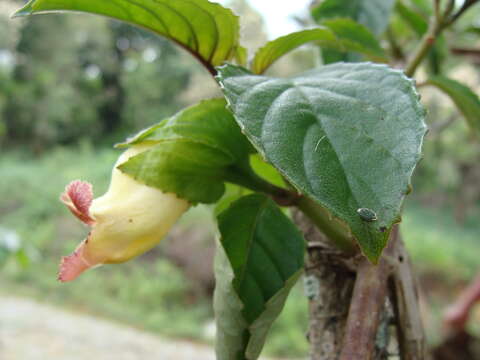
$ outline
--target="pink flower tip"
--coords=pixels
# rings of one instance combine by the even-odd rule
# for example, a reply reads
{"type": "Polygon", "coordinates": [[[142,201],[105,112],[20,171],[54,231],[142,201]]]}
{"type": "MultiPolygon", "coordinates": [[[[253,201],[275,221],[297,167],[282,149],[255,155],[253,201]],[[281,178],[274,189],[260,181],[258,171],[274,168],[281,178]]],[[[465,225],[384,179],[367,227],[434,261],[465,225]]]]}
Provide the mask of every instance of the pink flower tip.
{"type": "Polygon", "coordinates": [[[72,254],[68,256],[62,257],[58,276],[58,280],[62,282],[68,282],[76,279],[79,275],[92,266],[84,259],[83,255],[83,251],[85,242],[83,242],[72,254]]]}
{"type": "Polygon", "coordinates": [[[83,222],[88,225],[92,225],[96,222],[94,220],[90,215],[89,210],[93,200],[93,195],[92,186],[90,183],[78,180],[75,180],[66,186],[64,193],[60,196],[60,200],[64,203],[75,216],[83,222]]]}

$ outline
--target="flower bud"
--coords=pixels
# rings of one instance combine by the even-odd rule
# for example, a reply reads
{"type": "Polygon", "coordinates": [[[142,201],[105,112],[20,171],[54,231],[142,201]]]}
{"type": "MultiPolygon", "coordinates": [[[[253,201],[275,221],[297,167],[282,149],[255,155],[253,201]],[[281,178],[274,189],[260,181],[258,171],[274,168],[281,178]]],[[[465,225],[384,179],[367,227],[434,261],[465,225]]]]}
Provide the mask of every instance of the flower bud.
{"type": "Polygon", "coordinates": [[[116,168],[131,157],[149,149],[152,145],[137,145],[130,148],[122,154],[116,163],[112,172],[111,182],[108,190],[104,195],[94,200],[91,186],[88,182],[74,181],[67,186],[61,198],[73,214],[83,222],[91,227],[89,235],[76,249],[71,255],[62,258],[58,279],[63,282],[73,280],[84,271],[91,267],[102,264],[122,263],[147,251],[155,246],[168,232],[177,220],[191,205],[185,200],[180,199],[174,194],[166,193],[138,182],[116,168]]]}

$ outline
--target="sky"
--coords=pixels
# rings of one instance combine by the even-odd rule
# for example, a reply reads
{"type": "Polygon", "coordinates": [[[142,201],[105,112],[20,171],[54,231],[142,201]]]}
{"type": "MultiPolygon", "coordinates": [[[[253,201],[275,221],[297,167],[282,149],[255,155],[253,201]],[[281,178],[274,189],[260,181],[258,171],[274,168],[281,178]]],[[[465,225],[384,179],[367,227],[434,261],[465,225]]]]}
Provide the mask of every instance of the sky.
{"type": "MultiPolygon", "coordinates": [[[[301,28],[289,17],[294,14],[305,14],[311,1],[312,0],[248,0],[248,3],[264,17],[265,22],[269,38],[272,39],[284,35],[301,28]]],[[[218,2],[225,4],[228,0],[222,0],[218,2]]]]}
{"type": "Polygon", "coordinates": [[[306,13],[311,0],[248,0],[249,4],[260,13],[264,17],[269,38],[275,38],[284,35],[301,28],[293,20],[288,18],[293,14],[299,14],[306,13]]]}

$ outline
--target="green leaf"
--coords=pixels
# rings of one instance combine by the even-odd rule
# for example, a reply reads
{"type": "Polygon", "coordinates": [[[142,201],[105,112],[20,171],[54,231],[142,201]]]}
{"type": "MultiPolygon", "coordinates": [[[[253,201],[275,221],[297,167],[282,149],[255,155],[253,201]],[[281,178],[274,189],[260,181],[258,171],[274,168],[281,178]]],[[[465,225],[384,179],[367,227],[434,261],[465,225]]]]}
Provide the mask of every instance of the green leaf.
{"type": "Polygon", "coordinates": [[[230,180],[241,172],[249,169],[248,158],[253,149],[242,134],[232,115],[225,107],[225,99],[214,99],[204,101],[181,112],[171,118],[143,131],[120,146],[144,144],[154,145],[151,149],[133,157],[118,168],[141,182],[166,192],[171,192],[193,203],[213,203],[221,197],[225,189],[224,182],[230,180]]]}
{"type": "Polygon", "coordinates": [[[469,126],[474,132],[476,136],[480,135],[480,97],[468,87],[458,81],[442,76],[436,76],[429,79],[426,84],[435,86],[449,96],[464,116],[469,126]]]}
{"type": "Polygon", "coordinates": [[[426,19],[422,15],[406,6],[402,2],[398,1],[395,6],[395,10],[406,23],[414,30],[417,35],[422,36],[425,34],[428,28],[428,23],[426,19]]]}
{"type": "Polygon", "coordinates": [[[254,151],[249,143],[242,134],[231,113],[226,107],[226,103],[224,99],[219,98],[215,99],[205,100],[195,105],[181,111],[172,117],[164,120],[157,124],[139,132],[138,134],[128,139],[125,143],[117,145],[117,147],[124,147],[137,144],[154,144],[166,141],[181,140],[188,140],[194,142],[198,142],[224,152],[229,157],[233,159],[239,159],[254,151]]]}
{"type": "Polygon", "coordinates": [[[214,298],[214,306],[217,324],[217,340],[216,345],[217,359],[222,360],[257,359],[263,347],[269,328],[280,313],[290,290],[303,270],[304,240],[295,226],[269,198],[263,195],[253,194],[237,200],[226,210],[219,215],[218,220],[221,237],[215,263],[216,286],[214,298]]]}
{"type": "Polygon", "coordinates": [[[376,261],[386,243],[391,226],[399,221],[402,202],[408,190],[411,176],[415,166],[419,159],[422,140],[426,130],[424,119],[425,112],[420,103],[413,82],[400,72],[383,65],[368,63],[341,63],[326,66],[288,79],[280,79],[253,75],[244,69],[231,65],[220,67],[218,77],[230,106],[243,131],[265,159],[272,163],[300,192],[311,197],[348,224],[366,256],[372,261],[376,261]],[[370,209],[376,213],[378,221],[364,222],[357,212],[361,208],[370,209]]]}
{"type": "Polygon", "coordinates": [[[327,19],[339,17],[348,17],[365,26],[371,30],[376,35],[380,35],[386,30],[395,0],[324,0],[318,6],[314,7],[311,11],[314,20],[320,23],[327,19]]]}
{"type": "Polygon", "coordinates": [[[433,13],[433,7],[432,9],[433,2],[430,0],[411,0],[412,5],[415,9],[415,10],[420,12],[424,14],[429,14],[429,15],[433,13]]]}
{"type": "Polygon", "coordinates": [[[469,26],[465,31],[466,33],[470,33],[478,35],[480,35],[480,27],[476,26],[469,26]]]}
{"type": "Polygon", "coordinates": [[[191,53],[205,65],[215,66],[235,57],[242,51],[239,45],[239,25],[238,18],[229,10],[216,3],[212,3],[206,0],[77,0],[32,0],[13,15],[17,17],[21,16],[62,11],[77,11],[107,16],[119,20],[150,30],[157,34],[173,40],[191,53]]]}
{"type": "Polygon", "coordinates": [[[326,20],[321,24],[334,32],[344,51],[350,51],[359,53],[365,55],[372,61],[384,62],[388,61],[385,54],[378,41],[368,28],[366,26],[348,18],[335,18],[337,19],[326,20]]]}
{"type": "Polygon", "coordinates": [[[250,163],[252,168],[259,176],[267,181],[272,184],[276,185],[276,186],[285,188],[285,182],[280,173],[269,163],[264,161],[261,156],[257,152],[257,154],[250,156],[250,163]]]}
{"type": "Polygon", "coordinates": [[[292,33],[269,42],[263,47],[257,51],[251,65],[253,73],[261,74],[271,65],[282,56],[304,44],[315,41],[323,48],[329,48],[344,52],[349,51],[353,51],[368,55],[373,60],[385,61],[385,55],[378,42],[366,27],[350,19],[335,19],[324,22],[322,27],[292,33]]]}
{"type": "Polygon", "coordinates": [[[322,46],[326,46],[326,44],[336,44],[336,38],[332,31],[325,28],[316,28],[318,29],[313,29],[294,32],[271,41],[257,51],[251,64],[251,68],[254,73],[261,74],[270,66],[281,57],[291,51],[309,42],[315,41],[319,42],[322,46]]]}

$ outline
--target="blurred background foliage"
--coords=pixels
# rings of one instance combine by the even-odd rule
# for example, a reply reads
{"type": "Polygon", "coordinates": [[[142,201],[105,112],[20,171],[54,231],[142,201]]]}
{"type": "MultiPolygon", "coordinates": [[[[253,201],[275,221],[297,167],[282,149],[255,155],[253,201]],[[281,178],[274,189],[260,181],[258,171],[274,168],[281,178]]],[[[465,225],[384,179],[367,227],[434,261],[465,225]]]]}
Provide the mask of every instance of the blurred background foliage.
{"type": "Polygon", "coordinates": [[[187,88],[194,64],[185,59],[169,42],[124,24],[90,16],[41,16],[22,21],[11,22],[7,13],[2,14],[0,28],[4,30],[0,41],[1,117],[2,130],[1,139],[2,149],[19,147],[40,154],[58,145],[74,145],[86,138],[97,146],[109,144],[180,109],[186,103],[177,95],[187,88]]]}
{"type": "MultiPolygon", "coordinates": [[[[60,204],[57,197],[69,181],[78,178],[92,182],[96,196],[106,190],[112,165],[118,155],[111,145],[203,98],[218,94],[215,83],[204,69],[183,51],[168,42],[129,26],[97,17],[68,15],[38,16],[19,21],[11,21],[8,16],[20,2],[0,0],[0,254],[2,291],[32,296],[41,300],[119,320],[166,335],[211,341],[212,312],[210,299],[213,287],[211,266],[214,250],[215,227],[208,207],[197,207],[187,214],[165,242],[153,251],[125,265],[105,267],[86,274],[73,284],[63,285],[56,282],[56,270],[60,257],[71,252],[87,231],[60,204]]],[[[427,326],[431,343],[439,339],[439,315],[442,308],[479,269],[478,248],[480,229],[480,148],[449,99],[434,90],[421,88],[422,96],[429,109],[428,119],[430,130],[425,142],[424,157],[414,176],[414,191],[407,201],[402,229],[423,283],[427,326]]],[[[478,34],[480,10],[477,6],[457,26],[457,30],[468,30],[461,36],[447,33],[438,54],[449,59],[440,66],[453,78],[466,83],[478,92],[480,85],[479,57],[454,56],[452,37],[456,48],[479,46],[478,34]]],[[[306,352],[306,301],[299,283],[267,343],[267,353],[279,356],[299,356],[306,352]]],[[[267,39],[260,16],[242,0],[237,0],[232,5],[243,18],[244,43],[251,49],[257,48],[267,39]]],[[[309,68],[319,61],[318,51],[314,47],[301,49],[278,62],[269,73],[290,74],[309,68]]],[[[404,35],[395,39],[407,55],[416,36],[396,15],[391,30],[404,35]]],[[[422,13],[422,1],[405,1],[422,13]]],[[[427,71],[437,72],[439,64],[433,60],[427,71]]],[[[297,18],[298,23],[309,24],[307,19],[297,18]]]]}

